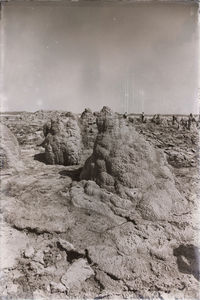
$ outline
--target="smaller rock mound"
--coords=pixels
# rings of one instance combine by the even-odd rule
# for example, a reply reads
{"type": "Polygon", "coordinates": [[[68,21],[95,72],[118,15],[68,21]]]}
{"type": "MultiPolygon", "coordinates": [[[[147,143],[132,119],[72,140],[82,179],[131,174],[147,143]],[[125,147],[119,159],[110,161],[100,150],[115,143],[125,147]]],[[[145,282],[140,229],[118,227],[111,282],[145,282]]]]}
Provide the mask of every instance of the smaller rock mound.
{"type": "Polygon", "coordinates": [[[0,170],[15,169],[16,169],[21,165],[20,160],[20,150],[18,142],[16,138],[12,132],[5,125],[1,124],[0,125],[0,170]]]}
{"type": "Polygon", "coordinates": [[[73,165],[79,164],[81,158],[82,142],[81,133],[76,116],[70,116],[63,120],[59,119],[49,121],[48,123],[44,125],[43,132],[46,137],[43,143],[45,150],[45,162],[48,164],[73,165]]]}

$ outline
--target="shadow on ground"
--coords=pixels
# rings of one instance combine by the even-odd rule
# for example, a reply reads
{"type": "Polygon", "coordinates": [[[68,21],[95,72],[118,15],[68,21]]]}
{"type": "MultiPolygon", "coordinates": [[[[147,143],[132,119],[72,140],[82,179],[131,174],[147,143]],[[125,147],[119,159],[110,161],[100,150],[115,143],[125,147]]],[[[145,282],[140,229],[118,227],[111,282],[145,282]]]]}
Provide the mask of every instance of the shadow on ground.
{"type": "Polygon", "coordinates": [[[45,157],[45,153],[39,153],[34,155],[34,160],[36,160],[42,162],[46,164],[45,157]]]}
{"type": "Polygon", "coordinates": [[[63,170],[58,173],[62,176],[66,176],[70,177],[73,181],[80,181],[80,174],[82,170],[82,167],[77,168],[79,169],[67,170],[63,170]]]}
{"type": "Polygon", "coordinates": [[[177,258],[177,262],[178,266],[180,272],[188,274],[192,274],[199,282],[200,280],[200,253],[199,248],[193,245],[180,245],[178,248],[174,249],[174,254],[177,258]]]}

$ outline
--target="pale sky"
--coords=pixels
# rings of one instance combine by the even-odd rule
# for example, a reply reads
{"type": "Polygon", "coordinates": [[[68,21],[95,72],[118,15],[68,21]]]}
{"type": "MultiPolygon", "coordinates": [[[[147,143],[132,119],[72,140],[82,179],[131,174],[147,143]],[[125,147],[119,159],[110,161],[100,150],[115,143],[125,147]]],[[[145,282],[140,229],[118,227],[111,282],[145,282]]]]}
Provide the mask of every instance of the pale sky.
{"type": "Polygon", "coordinates": [[[98,110],[104,105],[108,105],[116,111],[122,112],[169,113],[186,114],[190,112],[197,113],[198,92],[198,7],[193,4],[146,3],[127,5],[116,4],[107,6],[89,5],[80,7],[76,4],[69,6],[62,3],[36,3],[32,2],[20,3],[3,3],[1,26],[1,57],[3,80],[3,87],[1,91],[1,105],[3,110],[20,110],[35,111],[41,109],[54,109],[81,112],[85,107],[89,107],[93,110],[98,110]]]}

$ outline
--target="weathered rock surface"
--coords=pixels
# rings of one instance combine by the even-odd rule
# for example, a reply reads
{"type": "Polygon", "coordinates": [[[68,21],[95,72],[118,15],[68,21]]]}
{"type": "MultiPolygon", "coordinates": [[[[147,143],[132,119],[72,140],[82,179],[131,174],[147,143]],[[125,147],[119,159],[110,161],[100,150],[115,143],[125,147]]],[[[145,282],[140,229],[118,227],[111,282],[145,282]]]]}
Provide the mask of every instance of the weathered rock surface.
{"type": "Polygon", "coordinates": [[[149,297],[153,295],[157,298],[160,296],[153,287],[156,287],[161,292],[177,294],[179,290],[183,289],[185,297],[192,294],[198,285],[195,275],[197,279],[197,269],[193,264],[193,258],[197,259],[199,254],[190,259],[186,252],[179,252],[180,245],[185,245],[186,249],[191,245],[192,249],[197,249],[194,240],[194,234],[191,224],[192,221],[188,214],[176,215],[172,215],[168,221],[145,220],[140,212],[134,209],[134,204],[128,199],[123,199],[116,195],[101,188],[92,181],[82,181],[72,186],[70,193],[73,205],[79,209],[79,219],[80,227],[71,229],[70,237],[79,246],[86,247],[91,266],[95,266],[95,276],[99,281],[103,290],[111,293],[117,284],[122,296],[124,290],[133,291],[137,294],[134,296],[140,298],[141,292],[144,297],[149,297]],[[177,260],[177,255],[184,256],[183,261],[188,260],[188,273],[194,274],[188,278],[184,273],[180,273],[182,262],[180,256],[177,260]],[[82,228],[81,236],[78,237],[76,230],[80,232],[80,228],[82,228]],[[83,214],[89,216],[84,219],[83,214]],[[95,234],[95,240],[91,234],[95,234]],[[187,285],[187,289],[183,288],[187,285]]]}
{"type": "Polygon", "coordinates": [[[0,170],[14,169],[15,170],[19,168],[22,166],[20,162],[20,150],[18,142],[16,138],[12,132],[4,125],[0,123],[0,170]]]}
{"type": "Polygon", "coordinates": [[[1,269],[13,268],[16,264],[21,252],[25,247],[28,242],[28,240],[27,236],[15,229],[7,227],[5,223],[1,222],[0,242],[1,248],[0,269],[3,270],[1,269]]]}
{"type": "Polygon", "coordinates": [[[1,121],[13,132],[16,137],[18,141],[19,145],[32,145],[33,148],[36,145],[41,143],[44,138],[43,132],[42,131],[42,127],[44,123],[47,118],[47,113],[38,113],[40,112],[32,113],[28,113],[24,112],[22,113],[12,113],[11,115],[7,116],[1,115],[1,121]]]}
{"type": "MultiPolygon", "coordinates": [[[[21,173],[3,178],[1,186],[3,194],[1,205],[1,217],[4,221],[1,234],[5,238],[0,280],[0,294],[3,299],[66,299],[78,298],[92,299],[96,298],[115,299],[129,298],[140,299],[199,299],[199,195],[199,174],[195,157],[187,154],[192,149],[196,150],[196,140],[192,142],[194,136],[193,132],[185,131],[186,139],[175,129],[168,137],[168,132],[173,129],[161,125],[152,124],[152,130],[148,129],[149,123],[141,124],[138,120],[134,126],[150,142],[148,143],[133,129],[133,123],[114,114],[107,107],[97,115],[98,119],[99,134],[94,149],[96,153],[92,180],[79,180],[80,166],[47,165],[33,158],[38,149],[24,145],[21,150],[22,159],[26,167],[21,173]],[[161,150],[155,150],[159,148],[170,152],[172,148],[185,149],[187,168],[181,163],[178,167],[168,164],[161,150]],[[172,141],[176,147],[171,147],[172,141]],[[131,178],[130,173],[135,174],[131,178]]],[[[74,116],[70,113],[62,115],[63,121],[74,116]]],[[[37,112],[40,118],[46,115],[42,112],[37,112]]],[[[90,174],[91,166],[88,162],[89,169],[85,174],[90,174]]],[[[92,113],[87,110],[86,115],[92,113]]]]}
{"type": "Polygon", "coordinates": [[[77,260],[70,266],[65,275],[62,276],[61,281],[65,286],[67,290],[69,290],[74,287],[79,288],[82,282],[91,277],[94,273],[93,269],[91,268],[86,260],[81,258],[82,259],[77,260]]]}
{"type": "MultiPolygon", "coordinates": [[[[19,230],[23,230],[27,229],[36,233],[53,232],[61,233],[66,231],[69,227],[73,225],[73,219],[68,210],[67,206],[63,202],[59,202],[60,194],[63,180],[60,181],[59,179],[51,181],[51,178],[44,180],[41,183],[39,176],[36,180],[33,176],[23,182],[22,178],[19,176],[14,180],[8,181],[1,207],[4,214],[4,217],[7,222],[19,230]],[[55,184],[56,188],[52,194],[52,185],[55,184]],[[17,199],[20,194],[20,201],[17,199]]],[[[71,182],[70,179],[68,185],[71,182]]],[[[65,179],[65,184],[67,183],[65,179]]]]}
{"type": "Polygon", "coordinates": [[[199,157],[199,134],[198,129],[194,130],[188,130],[184,128],[180,127],[175,129],[171,124],[163,125],[165,124],[157,125],[148,122],[144,124],[134,124],[134,129],[144,136],[144,138],[157,148],[163,149],[166,154],[168,163],[175,168],[194,167],[198,167],[200,162],[199,157]]]}

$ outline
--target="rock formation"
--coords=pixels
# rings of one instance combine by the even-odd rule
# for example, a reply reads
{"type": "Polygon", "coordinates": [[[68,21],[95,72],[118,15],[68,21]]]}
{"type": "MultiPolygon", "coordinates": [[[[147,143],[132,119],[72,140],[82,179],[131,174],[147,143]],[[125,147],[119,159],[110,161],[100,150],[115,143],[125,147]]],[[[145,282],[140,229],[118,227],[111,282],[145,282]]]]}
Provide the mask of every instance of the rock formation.
{"type": "Polygon", "coordinates": [[[45,150],[45,160],[47,164],[75,165],[80,163],[81,158],[82,142],[81,133],[76,116],[69,116],[62,120],[58,118],[54,121],[53,119],[44,125],[43,132],[46,137],[43,143],[45,150]]]}
{"type": "Polygon", "coordinates": [[[90,151],[93,147],[95,139],[97,134],[96,117],[95,117],[90,109],[85,109],[83,113],[81,115],[79,122],[81,130],[83,144],[85,148],[86,149],[90,149],[90,151]]]}
{"type": "MultiPolygon", "coordinates": [[[[51,148],[45,154],[51,158],[51,163],[63,157],[71,142],[76,150],[82,148],[81,138],[87,130],[85,126],[98,129],[98,134],[95,140],[93,153],[86,162],[79,181],[80,166],[47,165],[33,158],[38,149],[34,148],[35,142],[30,138],[30,144],[22,144],[22,159],[26,167],[15,176],[2,177],[1,188],[3,195],[1,202],[1,267],[0,294],[6,299],[132,299],[199,299],[199,259],[200,255],[199,244],[199,192],[198,147],[198,135],[189,130],[177,132],[177,129],[154,123],[143,123],[135,118],[133,123],[112,112],[108,107],[104,107],[100,113],[96,114],[97,122],[89,109],[85,110],[80,118],[70,113],[55,114],[60,120],[46,121],[52,118],[54,113],[37,113],[41,118],[40,122],[28,123],[23,135],[27,138],[27,132],[36,132],[36,128],[42,128],[44,123],[45,146],[51,148]],[[185,155],[177,166],[177,157],[175,151],[185,155]],[[168,163],[163,152],[168,155],[168,163]]],[[[83,140],[83,152],[90,152],[92,133],[83,140]]],[[[9,121],[20,137],[21,120],[17,121],[9,121]]],[[[16,151],[12,142],[7,148],[16,151]]],[[[73,152],[66,154],[68,159],[73,152]]]]}
{"type": "Polygon", "coordinates": [[[11,168],[16,169],[20,164],[19,159],[20,161],[20,150],[18,142],[16,138],[12,132],[6,126],[2,124],[0,124],[0,169],[2,170],[6,170],[11,168]]]}
{"type": "Polygon", "coordinates": [[[163,152],[153,147],[139,134],[132,128],[127,126],[123,119],[119,120],[111,111],[103,109],[97,120],[97,124],[99,133],[96,139],[92,156],[88,158],[81,174],[81,179],[93,180],[101,187],[113,193],[117,194],[124,199],[128,199],[132,201],[136,209],[139,210],[144,218],[153,220],[157,219],[162,220],[169,218],[172,213],[182,209],[187,202],[180,194],[175,185],[174,178],[163,152]]]}

